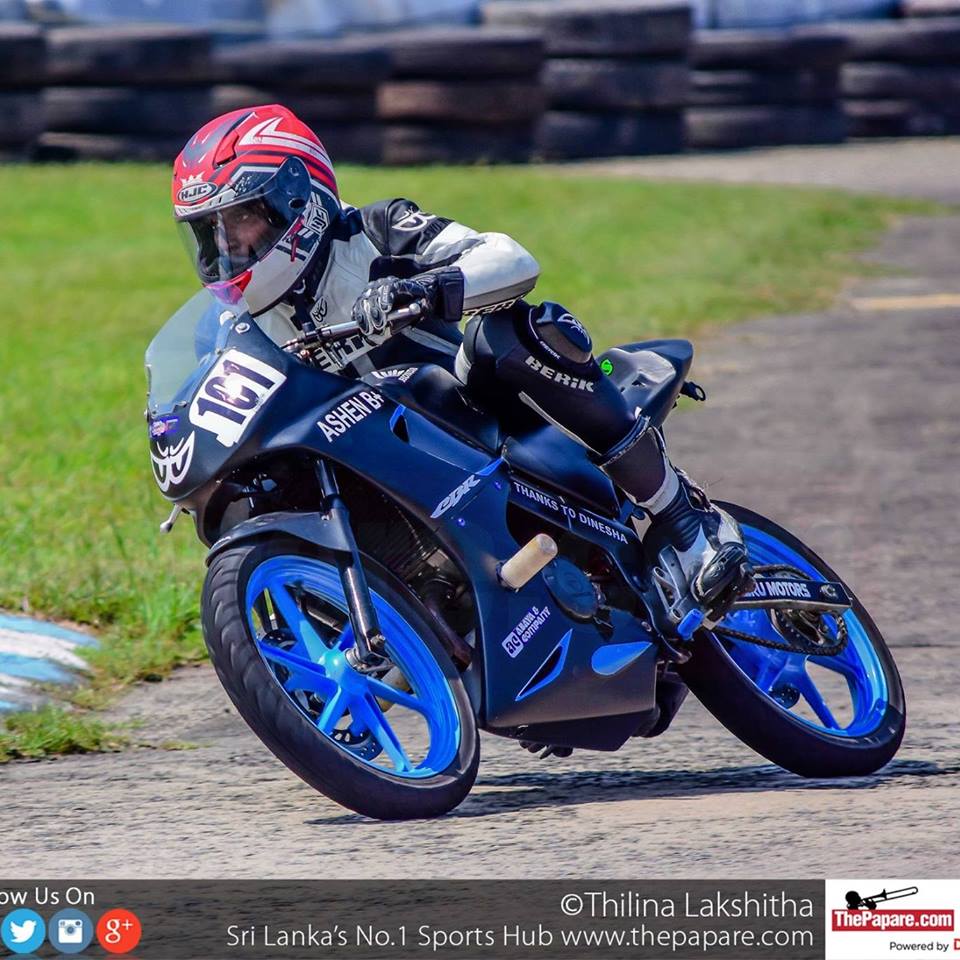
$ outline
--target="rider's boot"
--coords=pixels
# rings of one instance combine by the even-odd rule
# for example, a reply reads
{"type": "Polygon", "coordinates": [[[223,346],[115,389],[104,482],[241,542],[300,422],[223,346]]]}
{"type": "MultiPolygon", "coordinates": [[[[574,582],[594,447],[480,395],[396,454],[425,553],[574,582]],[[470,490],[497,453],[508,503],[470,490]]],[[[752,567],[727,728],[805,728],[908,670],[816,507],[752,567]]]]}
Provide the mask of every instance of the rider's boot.
{"type": "Polygon", "coordinates": [[[753,573],[739,525],[728,513],[712,504],[703,490],[672,465],[666,455],[660,434],[641,418],[629,434],[600,460],[600,465],[611,478],[649,518],[649,524],[637,522],[638,532],[642,530],[644,552],[665,607],[669,621],[675,625],[699,625],[701,618],[711,625],[721,619],[738,596],[752,587],[753,573]],[[699,611],[702,617],[692,615],[690,611],[699,611]]]}

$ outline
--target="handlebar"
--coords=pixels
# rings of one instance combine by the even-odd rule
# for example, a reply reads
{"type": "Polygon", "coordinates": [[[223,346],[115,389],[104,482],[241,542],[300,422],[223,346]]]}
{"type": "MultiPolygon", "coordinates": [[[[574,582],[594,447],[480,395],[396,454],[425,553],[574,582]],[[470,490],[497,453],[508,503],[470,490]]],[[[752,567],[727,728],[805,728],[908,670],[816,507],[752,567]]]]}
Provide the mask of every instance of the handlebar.
{"type": "MultiPolygon", "coordinates": [[[[283,344],[283,349],[294,352],[312,347],[320,344],[343,339],[361,332],[361,325],[351,320],[344,322],[317,327],[283,344]]],[[[387,317],[388,325],[392,331],[396,332],[411,325],[424,314],[424,303],[417,301],[393,311],[387,317]]]]}

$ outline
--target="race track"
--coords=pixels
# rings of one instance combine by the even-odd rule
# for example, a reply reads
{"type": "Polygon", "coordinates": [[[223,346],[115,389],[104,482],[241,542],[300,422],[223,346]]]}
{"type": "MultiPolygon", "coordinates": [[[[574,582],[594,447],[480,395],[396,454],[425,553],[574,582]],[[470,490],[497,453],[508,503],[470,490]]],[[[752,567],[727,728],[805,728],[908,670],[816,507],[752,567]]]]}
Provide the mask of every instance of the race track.
{"type": "Polygon", "coordinates": [[[171,681],[133,690],[116,713],[144,719],[136,738],[158,745],[175,740],[199,745],[193,750],[138,749],[118,754],[10,764],[0,769],[3,792],[4,872],[8,877],[583,877],[630,878],[658,877],[956,876],[956,825],[960,818],[960,722],[957,718],[958,642],[950,625],[958,588],[960,461],[960,276],[956,271],[960,216],[904,221],[874,257],[899,268],[897,274],[858,282],[825,314],[762,319],[701,340],[692,376],[710,392],[710,402],[667,422],[673,457],[718,496],[744,503],[788,526],[834,564],[865,603],[893,648],[905,680],[909,715],[906,740],[897,759],[881,773],[860,781],[803,781],[761,761],[690,700],[665,738],[631,742],[615,755],[576,752],[570,759],[539,761],[511,743],[484,736],[479,783],[456,813],[439,821],[381,825],[345,812],[297,780],[245,730],[207,666],[180,671],[171,681]]]}

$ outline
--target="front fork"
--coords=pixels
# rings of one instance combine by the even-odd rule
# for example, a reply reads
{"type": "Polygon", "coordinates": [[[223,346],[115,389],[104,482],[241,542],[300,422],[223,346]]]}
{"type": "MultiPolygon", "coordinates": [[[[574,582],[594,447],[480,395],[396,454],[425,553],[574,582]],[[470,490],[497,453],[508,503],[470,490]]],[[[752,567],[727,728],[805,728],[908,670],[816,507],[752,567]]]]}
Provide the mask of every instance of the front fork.
{"type": "Polygon", "coordinates": [[[357,545],[350,523],[349,512],[342,498],[332,467],[323,460],[318,460],[314,466],[323,499],[322,504],[325,519],[332,524],[343,541],[349,545],[350,553],[336,552],[336,560],[347,605],[349,617],[356,644],[345,652],[346,659],[356,670],[365,671],[381,666],[385,661],[385,642],[363,570],[357,545]]]}

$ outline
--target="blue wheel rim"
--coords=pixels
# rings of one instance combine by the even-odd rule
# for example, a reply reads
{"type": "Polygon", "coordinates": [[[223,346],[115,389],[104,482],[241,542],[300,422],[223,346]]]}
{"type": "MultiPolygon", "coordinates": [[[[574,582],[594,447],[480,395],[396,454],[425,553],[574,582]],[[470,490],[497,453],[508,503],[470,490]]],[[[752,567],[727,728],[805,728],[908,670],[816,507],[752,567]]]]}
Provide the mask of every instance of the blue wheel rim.
{"type": "MultiPolygon", "coordinates": [[[[820,657],[781,651],[726,637],[720,637],[730,657],[763,696],[797,720],[817,730],[837,737],[854,738],[871,734],[880,726],[889,703],[886,676],[868,631],[852,609],[842,615],[849,636],[845,649],[836,657],[820,657]],[[828,692],[823,681],[831,675],[818,672],[811,676],[810,665],[821,667],[846,683],[832,683],[828,692]],[[801,708],[812,713],[816,719],[802,715],[801,708]],[[793,705],[789,703],[794,696],[800,697],[793,705]]],[[[750,558],[755,565],[784,563],[798,568],[815,580],[828,580],[803,555],[763,530],[741,523],[750,558]]],[[[721,623],[736,630],[780,642],[784,639],[775,628],[767,610],[738,610],[728,614],[721,623]]]]}
{"type": "Polygon", "coordinates": [[[437,660],[412,626],[387,599],[371,589],[371,596],[386,642],[386,652],[410,690],[404,690],[352,669],[344,654],[355,643],[337,567],[315,559],[293,555],[271,557],[259,565],[248,580],[245,599],[248,624],[259,651],[274,678],[295,705],[331,743],[380,772],[412,780],[431,777],[445,770],[457,757],[461,735],[459,713],[449,684],[437,660]],[[307,617],[294,595],[301,591],[339,613],[343,629],[332,629],[307,617]],[[406,742],[390,718],[396,710],[418,716],[421,732],[425,726],[427,746],[406,742]],[[283,647],[263,621],[264,611],[273,609],[270,618],[282,619],[283,647]],[[364,744],[363,748],[348,745],[345,738],[364,744]]]}

